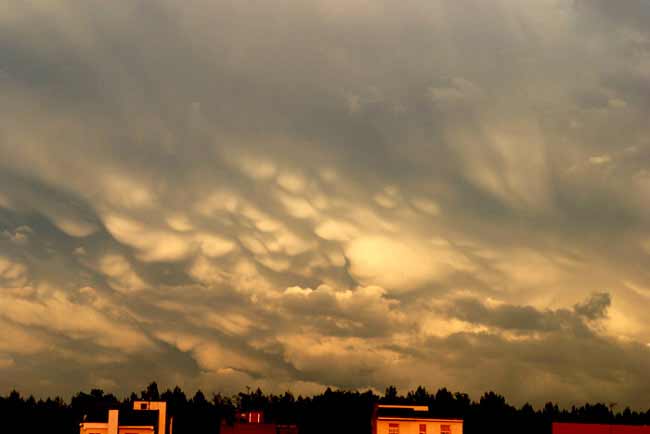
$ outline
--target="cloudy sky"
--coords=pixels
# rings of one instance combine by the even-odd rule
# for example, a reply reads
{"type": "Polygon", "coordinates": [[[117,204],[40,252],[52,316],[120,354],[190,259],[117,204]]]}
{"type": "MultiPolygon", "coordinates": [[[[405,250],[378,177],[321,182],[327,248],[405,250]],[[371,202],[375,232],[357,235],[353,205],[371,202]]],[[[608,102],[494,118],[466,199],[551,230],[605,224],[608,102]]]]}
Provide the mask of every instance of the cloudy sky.
{"type": "Polygon", "coordinates": [[[644,1],[572,0],[276,0],[118,0],[5,0],[0,3],[0,391],[69,396],[79,390],[100,387],[117,395],[140,389],[154,379],[162,386],[231,393],[257,386],[272,392],[316,393],[327,386],[350,389],[445,387],[478,396],[494,389],[516,404],[616,402],[647,410],[650,405],[650,268],[650,3],[644,1]]]}

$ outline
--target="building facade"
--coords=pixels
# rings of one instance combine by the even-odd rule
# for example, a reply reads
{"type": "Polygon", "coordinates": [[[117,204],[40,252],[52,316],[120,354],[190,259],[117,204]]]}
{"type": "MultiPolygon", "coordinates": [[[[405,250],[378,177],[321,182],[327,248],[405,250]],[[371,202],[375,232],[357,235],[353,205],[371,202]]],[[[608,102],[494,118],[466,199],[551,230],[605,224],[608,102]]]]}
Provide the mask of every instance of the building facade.
{"type": "Polygon", "coordinates": [[[431,416],[428,406],[384,405],[380,404],[375,406],[372,421],[372,434],[463,434],[463,421],[459,419],[444,419],[431,416]]]}
{"type": "Polygon", "coordinates": [[[134,418],[132,414],[120,414],[119,410],[108,410],[108,422],[84,422],[80,424],[80,434],[172,434],[171,427],[171,421],[167,421],[166,408],[166,403],[157,401],[134,401],[133,406],[134,414],[140,416],[134,418]]]}
{"type": "Polygon", "coordinates": [[[271,423],[266,423],[264,419],[264,415],[262,411],[238,412],[234,424],[230,425],[223,421],[220,428],[220,434],[298,434],[297,426],[293,425],[287,425],[271,423]]]}
{"type": "Polygon", "coordinates": [[[149,425],[134,426],[130,425],[119,425],[119,410],[109,410],[108,421],[106,422],[84,422],[80,424],[80,434],[155,434],[154,425],[149,425]]]}
{"type": "Polygon", "coordinates": [[[650,434],[650,426],[644,425],[643,426],[637,425],[619,425],[597,424],[567,423],[552,423],[552,434],[650,434]]]}

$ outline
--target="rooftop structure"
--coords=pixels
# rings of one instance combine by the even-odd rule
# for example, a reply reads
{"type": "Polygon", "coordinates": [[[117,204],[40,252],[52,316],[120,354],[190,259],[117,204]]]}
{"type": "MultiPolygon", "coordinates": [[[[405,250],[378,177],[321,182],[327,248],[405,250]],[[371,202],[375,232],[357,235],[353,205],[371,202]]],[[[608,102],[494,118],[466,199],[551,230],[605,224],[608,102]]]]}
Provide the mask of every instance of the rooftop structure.
{"type": "MultiPolygon", "coordinates": [[[[166,402],[162,401],[134,401],[133,406],[133,410],[140,411],[153,411],[157,412],[158,419],[157,422],[157,429],[156,434],[166,434],[167,432],[166,402]]],[[[170,425],[169,434],[171,434],[171,419],[169,422],[170,425]]]]}

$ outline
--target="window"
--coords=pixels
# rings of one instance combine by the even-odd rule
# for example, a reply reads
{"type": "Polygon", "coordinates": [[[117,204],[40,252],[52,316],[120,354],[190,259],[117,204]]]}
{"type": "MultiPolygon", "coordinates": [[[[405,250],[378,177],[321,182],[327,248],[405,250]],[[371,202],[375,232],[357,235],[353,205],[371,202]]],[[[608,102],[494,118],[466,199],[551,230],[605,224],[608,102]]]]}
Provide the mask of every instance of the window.
{"type": "Polygon", "coordinates": [[[390,423],[389,425],[388,434],[399,434],[399,424],[394,423],[390,423]]]}
{"type": "Polygon", "coordinates": [[[425,429],[427,428],[426,424],[420,424],[419,427],[419,434],[426,434],[427,430],[425,429]]]}
{"type": "Polygon", "coordinates": [[[145,403],[141,403],[140,406],[140,410],[147,410],[147,404],[145,403]]]}
{"type": "Polygon", "coordinates": [[[440,428],[440,434],[451,434],[451,425],[441,425],[440,428]]]}

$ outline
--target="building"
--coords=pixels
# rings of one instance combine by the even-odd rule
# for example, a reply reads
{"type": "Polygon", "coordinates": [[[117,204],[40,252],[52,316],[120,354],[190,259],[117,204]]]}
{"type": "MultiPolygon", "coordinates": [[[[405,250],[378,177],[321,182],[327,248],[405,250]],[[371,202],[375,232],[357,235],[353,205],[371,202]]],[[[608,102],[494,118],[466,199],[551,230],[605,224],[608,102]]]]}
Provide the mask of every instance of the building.
{"type": "Polygon", "coordinates": [[[443,419],[432,416],[427,406],[384,405],[379,404],[374,407],[372,422],[372,434],[463,434],[463,421],[459,419],[443,419]]]}
{"type": "Polygon", "coordinates": [[[296,425],[287,425],[271,423],[265,423],[263,411],[251,411],[237,413],[234,424],[230,425],[223,420],[220,429],[220,434],[298,434],[298,430],[296,425]]]}
{"type": "Polygon", "coordinates": [[[108,422],[84,422],[80,424],[80,434],[172,434],[172,420],[167,421],[166,408],[166,403],[157,401],[135,401],[133,404],[133,411],[121,413],[117,410],[108,410],[108,422]]]}
{"type": "Polygon", "coordinates": [[[552,434],[650,434],[650,426],[645,425],[641,426],[627,425],[588,424],[578,423],[552,423],[552,434]]]}
{"type": "Polygon", "coordinates": [[[156,434],[154,425],[128,425],[120,422],[119,417],[119,410],[108,410],[108,422],[84,422],[80,424],[80,434],[156,434]]]}

